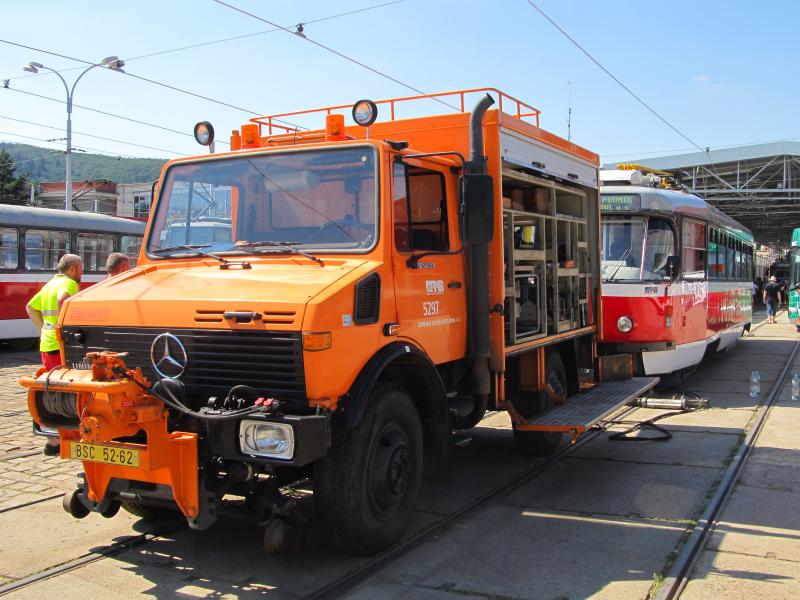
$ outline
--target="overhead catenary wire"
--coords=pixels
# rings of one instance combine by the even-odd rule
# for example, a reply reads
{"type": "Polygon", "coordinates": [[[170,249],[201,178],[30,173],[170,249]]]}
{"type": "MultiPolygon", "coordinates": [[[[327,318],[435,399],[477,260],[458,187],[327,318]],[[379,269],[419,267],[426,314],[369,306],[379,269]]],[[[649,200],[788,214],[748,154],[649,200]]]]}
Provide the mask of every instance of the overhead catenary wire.
{"type": "MultiPolygon", "coordinates": [[[[199,93],[188,90],[169,84],[158,81],[126,71],[118,71],[120,74],[187,95],[233,109],[257,116],[262,114],[262,112],[237,106],[227,102],[209,97],[199,93]]],[[[96,65],[97,63],[51,51],[4,39],[0,39],[0,43],[3,43],[37,52],[60,57],[87,65],[96,65]]],[[[305,129],[296,124],[286,121],[279,121],[283,123],[299,129],[305,129]]]]}
{"type": "MultiPolygon", "coordinates": [[[[99,109],[77,104],[73,102],[73,107],[97,113],[127,121],[166,131],[188,137],[193,138],[193,134],[177,130],[164,126],[143,121],[129,117],[127,117],[99,109]]],[[[36,93],[24,90],[13,88],[0,88],[0,89],[37,97],[62,104],[66,104],[66,101],[36,93]]],[[[227,143],[220,140],[216,143],[227,143]]]]}
{"type": "MultiPolygon", "coordinates": [[[[123,154],[102,149],[95,148],[83,145],[79,147],[73,147],[73,152],[76,150],[82,152],[86,150],[90,150],[94,152],[98,152],[102,154],[108,155],[109,158],[119,157],[132,158],[142,158],[137,156],[123,154]]],[[[52,140],[19,134],[11,132],[0,131],[0,135],[7,135],[52,144],[57,143],[52,140]]]]}
{"type": "MultiPolygon", "coordinates": [[[[73,130],[72,134],[76,134],[94,138],[147,149],[160,151],[183,156],[189,156],[188,154],[166,149],[149,146],[121,140],[110,138],[73,130]]],[[[17,122],[54,130],[63,131],[63,127],[57,127],[20,119],[11,117],[4,115],[0,115],[0,119],[4,119],[17,122]]]]}
{"type": "MultiPolygon", "coordinates": [[[[271,33],[284,30],[285,28],[277,26],[269,30],[203,42],[145,54],[123,59],[127,62],[217,44],[271,33]]],[[[360,8],[302,22],[306,25],[323,22],[406,2],[409,0],[391,0],[391,1],[360,8]]],[[[130,73],[123,73],[156,85],[160,85],[176,91],[191,95],[208,101],[215,102],[256,115],[262,115],[261,111],[252,111],[245,109],[192,92],[130,73]]],[[[38,49],[33,49],[47,54],[89,65],[94,63],[55,52],[38,49]]],[[[7,82],[30,77],[35,77],[50,74],[46,72],[24,75],[5,79],[7,82]]],[[[305,129],[304,127],[275,118],[276,122],[283,123],[299,129],[305,129]]],[[[12,45],[29,49],[34,48],[6,40],[0,40],[12,45]]],[[[56,69],[60,73],[80,69],[84,67],[71,67],[63,69],[56,69]]]]}
{"type": "MultiPolygon", "coordinates": [[[[204,47],[227,42],[240,40],[276,32],[284,30],[280,27],[276,27],[271,29],[235,36],[202,42],[174,48],[157,51],[132,57],[123,57],[126,63],[131,61],[160,56],[172,53],[204,47]]],[[[388,6],[406,2],[409,0],[394,0],[382,3],[348,11],[315,19],[301,21],[305,25],[315,24],[381,8],[388,6]]],[[[48,73],[39,73],[16,76],[10,80],[31,78],[50,74],[48,73]]],[[[59,74],[60,73],[79,69],[83,67],[68,67],[70,68],[58,69],[59,74]]]]}
{"type": "Polygon", "coordinates": [[[549,16],[535,3],[531,0],[525,0],[527,3],[549,22],[598,67],[619,85],[638,102],[657,118],[681,137],[705,154],[709,155],[709,148],[700,146],[661,115],[603,65],[578,42],[549,16]]]}
{"type": "MultiPolygon", "coordinates": [[[[215,2],[230,9],[275,27],[295,37],[308,42],[354,64],[410,90],[421,95],[425,95],[427,93],[412,85],[402,81],[380,70],[370,66],[335,49],[312,39],[305,34],[298,36],[296,31],[286,27],[281,26],[276,23],[221,0],[212,0],[215,2]]],[[[460,109],[438,98],[433,97],[431,99],[450,108],[460,112],[460,109]]]]}

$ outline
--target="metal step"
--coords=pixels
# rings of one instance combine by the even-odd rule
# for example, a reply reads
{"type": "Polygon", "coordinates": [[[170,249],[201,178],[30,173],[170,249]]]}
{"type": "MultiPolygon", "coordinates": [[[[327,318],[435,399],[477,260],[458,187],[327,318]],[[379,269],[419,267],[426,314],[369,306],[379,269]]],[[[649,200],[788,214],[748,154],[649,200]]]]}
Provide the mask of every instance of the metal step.
{"type": "Polygon", "coordinates": [[[565,404],[555,407],[544,413],[537,415],[526,423],[516,425],[518,430],[531,431],[558,431],[576,434],[585,432],[604,418],[655,386],[659,381],[659,377],[639,377],[631,379],[596,384],[590,391],[570,396],[565,404]]]}

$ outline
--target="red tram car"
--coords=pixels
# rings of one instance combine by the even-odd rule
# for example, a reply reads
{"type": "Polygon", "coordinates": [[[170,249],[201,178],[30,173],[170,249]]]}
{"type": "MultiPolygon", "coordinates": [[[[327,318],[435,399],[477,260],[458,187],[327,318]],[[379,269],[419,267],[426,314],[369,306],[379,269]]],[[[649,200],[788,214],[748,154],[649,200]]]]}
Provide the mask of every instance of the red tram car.
{"type": "Polygon", "coordinates": [[[601,349],[604,354],[631,353],[635,358],[634,370],[639,374],[662,375],[679,372],[697,365],[705,358],[732,345],[751,325],[753,296],[754,242],[750,231],[697,196],[669,184],[664,174],[624,165],[621,169],[601,172],[602,245],[602,323],[600,335],[601,349]]]}
{"type": "Polygon", "coordinates": [[[9,342],[16,348],[22,349],[32,347],[38,332],[28,318],[25,309],[27,302],[56,272],[59,258],[67,252],[77,254],[83,259],[84,273],[81,284],[81,290],[104,278],[107,256],[113,252],[125,252],[135,266],[145,225],[137,221],[100,214],[11,205],[0,205],[0,340],[9,342]]]}

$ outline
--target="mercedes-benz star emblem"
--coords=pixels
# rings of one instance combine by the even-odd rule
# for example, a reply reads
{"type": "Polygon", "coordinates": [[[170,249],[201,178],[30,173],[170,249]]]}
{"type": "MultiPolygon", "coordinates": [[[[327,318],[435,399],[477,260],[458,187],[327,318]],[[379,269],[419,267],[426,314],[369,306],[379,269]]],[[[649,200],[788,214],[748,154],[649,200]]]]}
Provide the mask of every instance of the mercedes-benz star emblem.
{"type": "Polygon", "coordinates": [[[152,342],[150,352],[151,363],[156,372],[162,377],[167,378],[178,378],[184,373],[188,363],[188,358],[185,348],[179,339],[175,335],[168,333],[164,333],[157,336],[152,342]]]}

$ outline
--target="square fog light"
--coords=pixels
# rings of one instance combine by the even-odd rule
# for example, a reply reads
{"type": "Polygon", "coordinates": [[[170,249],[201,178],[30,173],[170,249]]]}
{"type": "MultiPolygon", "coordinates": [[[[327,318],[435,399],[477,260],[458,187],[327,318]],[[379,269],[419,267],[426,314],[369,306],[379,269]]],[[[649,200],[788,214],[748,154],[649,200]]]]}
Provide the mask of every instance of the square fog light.
{"type": "Polygon", "coordinates": [[[292,460],[294,451],[294,432],[291,425],[282,423],[248,420],[243,420],[239,427],[239,439],[240,449],[244,454],[286,460],[292,460]]]}

